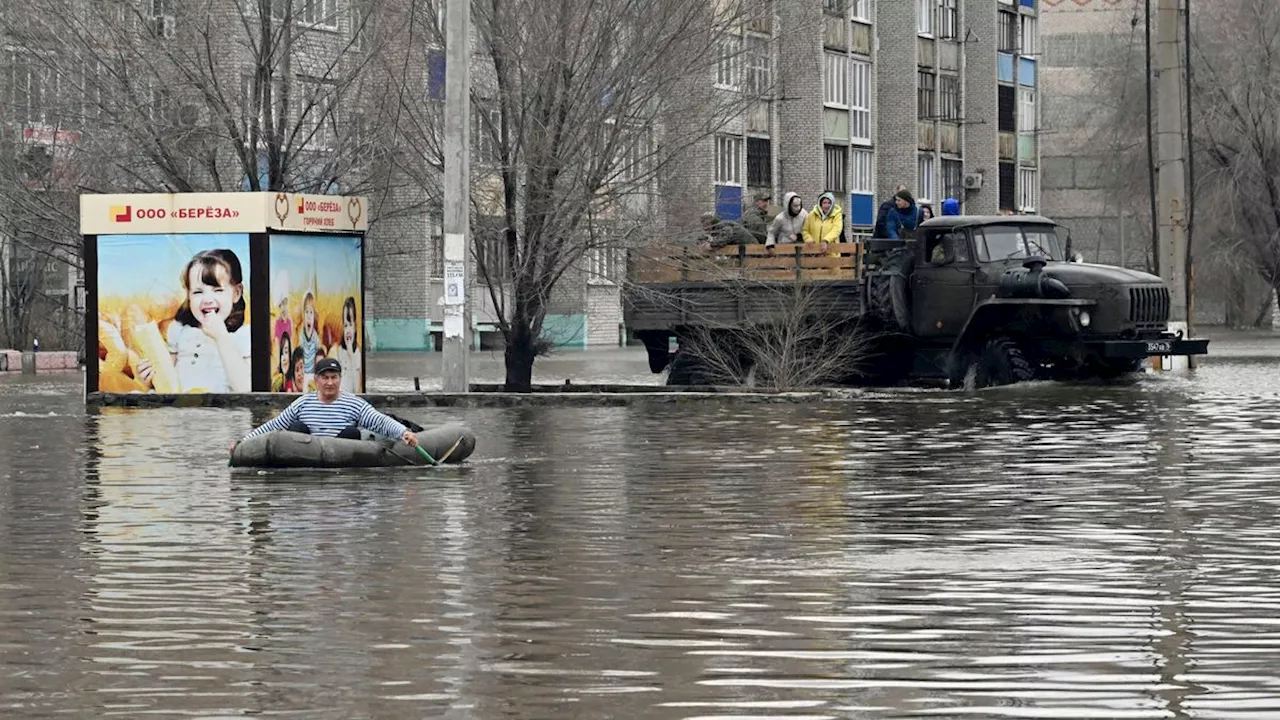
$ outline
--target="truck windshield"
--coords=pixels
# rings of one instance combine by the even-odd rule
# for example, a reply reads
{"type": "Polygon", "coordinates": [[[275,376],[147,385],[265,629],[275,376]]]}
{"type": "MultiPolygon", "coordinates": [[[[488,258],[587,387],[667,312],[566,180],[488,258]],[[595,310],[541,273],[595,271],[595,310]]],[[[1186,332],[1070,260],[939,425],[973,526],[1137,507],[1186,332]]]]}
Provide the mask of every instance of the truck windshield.
{"type": "Polygon", "coordinates": [[[1055,229],[1051,226],[1019,226],[1015,225],[1001,226],[997,225],[983,228],[975,233],[978,249],[979,259],[983,261],[996,261],[1025,258],[1036,255],[1056,260],[1064,259],[1057,240],[1055,229]]]}

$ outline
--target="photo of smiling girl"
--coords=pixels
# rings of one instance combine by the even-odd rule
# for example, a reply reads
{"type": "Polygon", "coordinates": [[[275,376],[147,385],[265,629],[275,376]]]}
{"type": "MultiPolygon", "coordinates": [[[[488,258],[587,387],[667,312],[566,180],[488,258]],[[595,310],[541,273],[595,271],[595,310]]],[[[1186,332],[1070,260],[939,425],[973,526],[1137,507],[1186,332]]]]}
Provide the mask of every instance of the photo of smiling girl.
{"type": "Polygon", "coordinates": [[[134,392],[185,393],[251,392],[252,388],[252,355],[249,280],[249,235],[230,233],[186,234],[108,235],[98,236],[99,387],[107,374],[112,385],[134,392]]]}
{"type": "MultiPolygon", "coordinates": [[[[198,252],[187,264],[180,278],[187,295],[167,329],[167,344],[182,392],[249,392],[251,388],[251,356],[250,327],[245,322],[245,300],[241,264],[235,253],[228,249],[214,249],[198,252]]],[[[144,382],[150,381],[150,367],[142,367],[140,373],[144,382]]]]}

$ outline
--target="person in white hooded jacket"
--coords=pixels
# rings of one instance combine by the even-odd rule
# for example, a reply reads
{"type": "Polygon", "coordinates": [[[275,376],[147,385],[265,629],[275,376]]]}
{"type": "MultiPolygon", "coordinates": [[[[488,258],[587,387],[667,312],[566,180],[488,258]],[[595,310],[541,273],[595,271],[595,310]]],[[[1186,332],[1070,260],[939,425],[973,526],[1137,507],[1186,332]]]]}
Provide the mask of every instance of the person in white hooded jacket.
{"type": "Polygon", "coordinates": [[[807,215],[804,211],[802,199],[796,192],[787,192],[783,198],[783,210],[775,216],[767,231],[766,248],[772,248],[779,242],[790,243],[801,242],[803,225],[807,215]]]}

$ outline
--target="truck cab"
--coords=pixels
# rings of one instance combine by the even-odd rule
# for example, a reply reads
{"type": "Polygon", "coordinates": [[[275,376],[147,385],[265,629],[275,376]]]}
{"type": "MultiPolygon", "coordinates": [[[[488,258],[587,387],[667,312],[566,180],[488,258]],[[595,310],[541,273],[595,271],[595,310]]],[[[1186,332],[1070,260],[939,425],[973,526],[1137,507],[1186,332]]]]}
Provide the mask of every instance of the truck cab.
{"type": "Polygon", "coordinates": [[[874,241],[876,264],[868,273],[866,307],[892,330],[912,337],[917,360],[916,374],[944,376],[954,385],[994,385],[1038,378],[1107,377],[1136,371],[1147,357],[1162,355],[1195,355],[1207,352],[1207,340],[1185,338],[1168,330],[1170,294],[1162,279],[1146,272],[1084,262],[1070,255],[1069,240],[1056,222],[1041,216],[947,216],[926,221],[917,229],[915,239],[904,241],[874,241]]]}

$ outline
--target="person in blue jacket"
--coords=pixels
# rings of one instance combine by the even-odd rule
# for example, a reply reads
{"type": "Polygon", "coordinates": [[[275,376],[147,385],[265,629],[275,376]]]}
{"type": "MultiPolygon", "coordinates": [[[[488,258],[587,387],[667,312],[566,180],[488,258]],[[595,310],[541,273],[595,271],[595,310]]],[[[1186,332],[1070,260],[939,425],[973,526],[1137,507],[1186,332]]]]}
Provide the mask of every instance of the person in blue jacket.
{"type": "Polygon", "coordinates": [[[912,239],[916,229],[920,222],[921,212],[910,192],[906,190],[901,190],[895,194],[894,206],[889,212],[886,222],[886,229],[887,237],[894,239],[912,239]]]}

